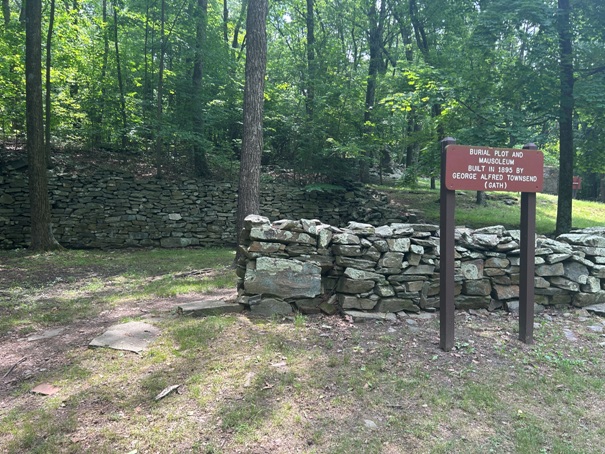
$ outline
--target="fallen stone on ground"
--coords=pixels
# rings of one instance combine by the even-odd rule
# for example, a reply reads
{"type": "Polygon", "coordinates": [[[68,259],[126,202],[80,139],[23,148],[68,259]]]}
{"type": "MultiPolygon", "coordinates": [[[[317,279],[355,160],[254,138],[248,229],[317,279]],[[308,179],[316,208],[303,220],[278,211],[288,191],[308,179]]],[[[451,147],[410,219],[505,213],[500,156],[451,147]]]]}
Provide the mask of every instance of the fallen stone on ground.
{"type": "Polygon", "coordinates": [[[605,316],[605,303],[601,303],[599,304],[593,305],[585,307],[585,309],[589,312],[596,314],[596,315],[605,316]]]}
{"type": "Polygon", "coordinates": [[[227,302],[219,300],[204,300],[200,301],[196,301],[182,304],[177,307],[177,311],[179,315],[200,317],[230,313],[236,313],[240,312],[244,309],[240,304],[227,302]]]}
{"type": "Polygon", "coordinates": [[[139,353],[147,348],[150,343],[160,334],[160,330],[154,326],[146,323],[135,321],[112,326],[105,332],[101,335],[95,338],[89,343],[89,347],[103,347],[134,352],[139,353]]]}
{"type": "Polygon", "coordinates": [[[44,340],[52,338],[57,336],[64,332],[67,328],[65,327],[62,327],[58,328],[46,330],[40,333],[34,334],[26,338],[28,342],[40,340],[44,340]]]}
{"type": "Polygon", "coordinates": [[[362,322],[370,320],[393,321],[392,322],[396,321],[396,314],[392,313],[364,312],[351,310],[349,311],[344,311],[344,314],[351,317],[354,322],[362,322]]]}

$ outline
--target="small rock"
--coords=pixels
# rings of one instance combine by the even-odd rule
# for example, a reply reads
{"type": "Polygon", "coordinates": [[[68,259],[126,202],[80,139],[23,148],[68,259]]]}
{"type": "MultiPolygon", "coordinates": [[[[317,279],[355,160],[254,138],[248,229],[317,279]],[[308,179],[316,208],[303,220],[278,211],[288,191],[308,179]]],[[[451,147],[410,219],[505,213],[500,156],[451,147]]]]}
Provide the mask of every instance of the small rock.
{"type": "Polygon", "coordinates": [[[365,427],[369,429],[374,430],[378,428],[378,427],[375,422],[371,420],[365,419],[364,422],[365,427]]]}
{"type": "Polygon", "coordinates": [[[575,335],[570,329],[566,328],[563,329],[564,334],[567,339],[568,340],[574,342],[578,340],[578,339],[575,335]]]}

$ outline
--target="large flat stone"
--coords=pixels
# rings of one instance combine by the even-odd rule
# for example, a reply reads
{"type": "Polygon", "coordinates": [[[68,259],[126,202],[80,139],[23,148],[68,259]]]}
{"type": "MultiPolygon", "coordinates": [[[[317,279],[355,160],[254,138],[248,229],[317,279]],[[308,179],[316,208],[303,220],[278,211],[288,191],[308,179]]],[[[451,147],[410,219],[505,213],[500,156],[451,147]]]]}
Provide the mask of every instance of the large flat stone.
{"type": "Polygon", "coordinates": [[[600,305],[605,303],[605,291],[594,293],[578,293],[574,295],[573,301],[573,305],[577,307],[587,307],[600,305]]]}
{"type": "Polygon", "coordinates": [[[343,309],[347,310],[348,309],[371,310],[377,305],[377,301],[366,298],[358,298],[354,296],[349,295],[339,294],[338,299],[339,303],[343,309]]]}
{"type": "Polygon", "coordinates": [[[262,316],[270,317],[274,315],[287,315],[293,312],[291,305],[283,300],[271,298],[263,298],[259,303],[250,306],[252,314],[262,316]]]}
{"type": "Polygon", "coordinates": [[[112,326],[101,335],[93,339],[89,344],[90,347],[104,347],[119,350],[124,350],[139,353],[147,348],[150,343],[160,334],[160,330],[154,326],[143,322],[135,321],[112,326]]]}
{"type": "Polygon", "coordinates": [[[50,329],[37,334],[33,334],[27,337],[27,342],[42,340],[46,340],[58,336],[64,332],[68,328],[64,327],[59,327],[61,328],[50,329]]]}
{"type": "Polygon", "coordinates": [[[372,290],[375,286],[375,282],[371,280],[356,280],[343,277],[339,281],[336,288],[338,293],[339,292],[351,294],[359,294],[368,292],[372,290]]]}
{"type": "Polygon", "coordinates": [[[414,312],[419,312],[420,308],[410,299],[398,298],[385,298],[381,299],[376,308],[380,312],[385,313],[405,311],[414,312]]]}
{"type": "Polygon", "coordinates": [[[364,312],[352,310],[344,311],[344,314],[352,317],[354,322],[377,321],[390,321],[395,322],[397,319],[395,313],[386,313],[368,312],[364,312]]]}
{"type": "Polygon", "coordinates": [[[317,240],[306,233],[288,231],[286,230],[282,230],[265,225],[253,226],[250,231],[250,239],[265,242],[294,243],[305,244],[315,246],[317,245],[317,240]]]}
{"type": "Polygon", "coordinates": [[[182,304],[177,307],[177,312],[179,315],[192,316],[207,316],[241,312],[243,308],[240,304],[234,303],[229,303],[219,300],[212,300],[208,301],[196,301],[182,304]]]}
{"type": "Polygon", "coordinates": [[[485,309],[489,308],[491,300],[489,296],[466,296],[462,295],[455,298],[455,308],[460,310],[477,309],[485,309]]]}
{"type": "Polygon", "coordinates": [[[276,296],[282,298],[298,298],[302,297],[311,298],[321,294],[321,268],[313,263],[294,260],[262,257],[256,260],[256,270],[247,270],[244,282],[244,289],[247,294],[263,294],[276,296]]]}
{"type": "Polygon", "coordinates": [[[586,310],[600,316],[605,316],[605,303],[599,303],[601,304],[596,304],[588,306],[585,307],[586,310]]]}

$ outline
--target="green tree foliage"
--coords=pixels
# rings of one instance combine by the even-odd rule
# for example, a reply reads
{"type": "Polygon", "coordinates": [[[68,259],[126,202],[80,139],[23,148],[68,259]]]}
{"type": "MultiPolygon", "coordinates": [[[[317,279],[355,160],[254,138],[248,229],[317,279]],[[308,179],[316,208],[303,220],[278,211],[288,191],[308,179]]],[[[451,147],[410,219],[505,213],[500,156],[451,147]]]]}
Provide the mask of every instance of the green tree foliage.
{"type": "MultiPolygon", "coordinates": [[[[281,166],[296,181],[338,182],[357,178],[366,166],[386,169],[394,165],[406,166],[406,179],[413,184],[417,175],[438,176],[440,137],[453,136],[461,143],[516,147],[532,141],[547,153],[547,162],[557,164],[560,144],[559,1],[552,0],[281,0],[270,2],[267,25],[268,42],[265,99],[263,164],[281,166]]],[[[57,2],[52,43],[51,94],[52,112],[50,128],[54,145],[72,144],[96,152],[106,149],[128,152],[123,159],[154,160],[154,151],[161,150],[160,170],[219,175],[237,167],[241,148],[247,0],[177,0],[169,2],[146,0],[94,0],[86,2],[57,2]]],[[[574,105],[572,123],[576,174],[582,172],[594,179],[589,196],[597,198],[605,163],[601,145],[605,132],[602,120],[605,109],[605,5],[593,0],[570,0],[570,37],[572,45],[574,105]]],[[[21,20],[21,1],[8,0],[0,36],[0,105],[2,137],[7,142],[21,137],[24,132],[24,26],[21,20]]],[[[43,3],[42,29],[47,31],[51,1],[43,3]]]]}

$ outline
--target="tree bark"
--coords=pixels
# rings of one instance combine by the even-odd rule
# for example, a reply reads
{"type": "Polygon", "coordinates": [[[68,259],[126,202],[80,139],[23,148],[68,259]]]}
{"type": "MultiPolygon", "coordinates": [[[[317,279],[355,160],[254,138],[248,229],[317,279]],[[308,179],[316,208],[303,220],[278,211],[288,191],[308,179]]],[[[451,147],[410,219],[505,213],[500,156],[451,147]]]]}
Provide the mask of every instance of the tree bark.
{"type": "Polygon", "coordinates": [[[9,0],[2,0],[2,9],[4,24],[5,28],[9,26],[10,20],[10,5],[9,0]]]}
{"type": "Polygon", "coordinates": [[[114,1],[113,7],[114,29],[114,40],[116,59],[116,65],[120,99],[121,113],[122,120],[121,143],[122,149],[126,148],[127,141],[126,138],[127,123],[124,88],[121,67],[118,36],[118,7],[114,1]]]}
{"type": "Polygon", "coordinates": [[[229,17],[228,0],[223,0],[223,39],[225,43],[228,43],[228,27],[229,17]]]}
{"type": "Polygon", "coordinates": [[[573,126],[574,94],[573,56],[571,22],[570,15],[571,9],[569,0],[558,0],[557,28],[559,36],[560,64],[560,96],[559,129],[560,145],[559,172],[559,188],[557,209],[556,234],[560,234],[570,231],[572,227],[573,172],[574,160],[573,126]]]}
{"type": "Polygon", "coordinates": [[[306,104],[305,104],[308,120],[312,121],[314,109],[315,85],[315,80],[316,72],[315,68],[316,64],[315,59],[315,35],[314,4],[314,0],[306,0],[307,11],[306,12],[307,44],[307,71],[306,98],[306,104]]]}
{"type": "Polygon", "coordinates": [[[239,243],[241,233],[245,217],[251,214],[258,214],[260,210],[260,201],[259,194],[261,157],[263,146],[263,120],[264,92],[267,52],[266,22],[268,11],[268,0],[250,0],[248,7],[246,26],[246,53],[243,119],[243,132],[239,179],[237,218],[236,229],[239,243]]]}
{"type": "Polygon", "coordinates": [[[38,251],[45,251],[60,248],[52,233],[50,218],[50,202],[48,192],[48,179],[44,141],[41,64],[41,0],[27,0],[25,7],[26,37],[26,110],[29,187],[29,196],[31,216],[31,240],[30,249],[38,251]]]}
{"type": "Polygon", "coordinates": [[[246,17],[248,5],[248,0],[242,0],[241,8],[240,13],[238,20],[234,29],[234,33],[231,46],[233,49],[237,49],[240,47],[239,42],[239,34],[244,17],[246,17]]]}
{"type": "MultiPolygon", "coordinates": [[[[386,2],[381,2],[380,11],[377,10],[376,1],[371,1],[368,13],[369,25],[369,57],[368,74],[366,86],[365,107],[363,121],[363,130],[365,134],[371,134],[372,111],[375,105],[377,77],[383,66],[381,55],[384,19],[386,15],[386,2]]],[[[369,181],[369,164],[368,160],[372,157],[367,155],[366,159],[361,158],[360,167],[360,181],[365,182],[369,181]]]]}
{"type": "Polygon", "coordinates": [[[45,80],[45,150],[47,165],[47,167],[51,167],[51,88],[51,60],[52,54],[51,49],[53,29],[54,28],[55,8],[55,0],[51,0],[50,7],[48,31],[46,43],[46,57],[45,80]]]}
{"type": "Polygon", "coordinates": [[[161,0],[160,27],[160,50],[158,76],[156,110],[156,128],[154,150],[155,148],[156,170],[156,174],[158,178],[162,178],[163,145],[163,133],[162,129],[163,115],[163,86],[164,70],[165,38],[165,0],[161,0]]]}

